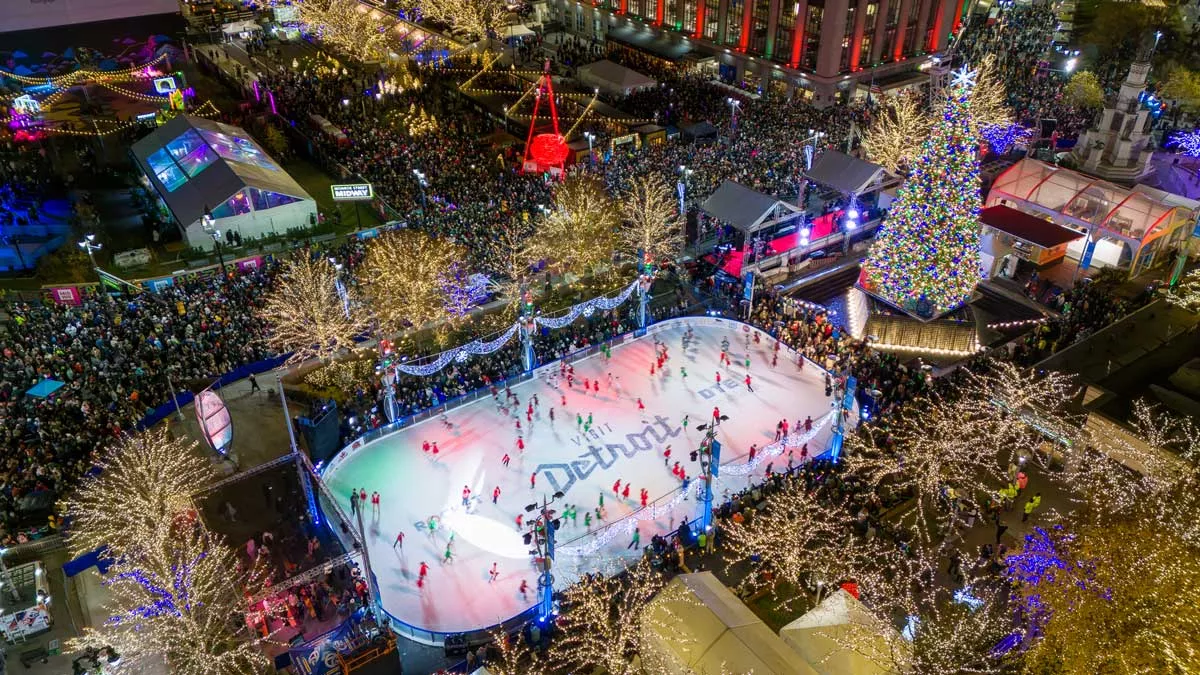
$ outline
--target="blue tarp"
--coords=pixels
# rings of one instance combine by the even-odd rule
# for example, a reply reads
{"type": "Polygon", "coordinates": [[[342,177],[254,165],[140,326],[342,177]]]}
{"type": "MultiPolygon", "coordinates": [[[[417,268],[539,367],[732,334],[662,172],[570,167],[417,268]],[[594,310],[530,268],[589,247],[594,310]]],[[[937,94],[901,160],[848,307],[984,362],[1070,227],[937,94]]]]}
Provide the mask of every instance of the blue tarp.
{"type": "Polygon", "coordinates": [[[72,577],[80,573],[93,566],[97,567],[98,571],[102,574],[106,574],[113,561],[106,556],[107,548],[102,546],[102,547],[71,560],[63,565],[63,571],[67,577],[72,577]]]}
{"type": "Polygon", "coordinates": [[[41,398],[47,398],[56,391],[64,386],[64,382],[47,378],[41,381],[33,387],[26,391],[26,395],[41,398]]]}

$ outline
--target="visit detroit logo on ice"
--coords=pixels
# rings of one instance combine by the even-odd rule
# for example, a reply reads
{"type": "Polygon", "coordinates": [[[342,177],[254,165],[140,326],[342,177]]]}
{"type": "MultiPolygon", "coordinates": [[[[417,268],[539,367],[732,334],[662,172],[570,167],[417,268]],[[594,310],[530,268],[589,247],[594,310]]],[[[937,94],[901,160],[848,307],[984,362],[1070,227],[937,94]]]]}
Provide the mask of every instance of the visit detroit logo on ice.
{"type": "MultiPolygon", "coordinates": [[[[631,458],[640,452],[651,452],[682,433],[682,426],[671,427],[668,419],[660,415],[656,415],[652,424],[647,424],[640,433],[625,434],[624,442],[606,442],[601,445],[589,441],[607,441],[607,436],[613,432],[612,424],[601,423],[585,434],[578,434],[570,440],[580,448],[587,442],[587,451],[579,455],[579,459],[564,463],[539,464],[534,473],[543,474],[555,491],[568,492],[575,483],[586,479],[597,469],[607,469],[615,464],[620,457],[631,458]]],[[[730,381],[703,389],[697,392],[703,399],[710,400],[721,394],[741,387],[740,383],[730,381]]]]}

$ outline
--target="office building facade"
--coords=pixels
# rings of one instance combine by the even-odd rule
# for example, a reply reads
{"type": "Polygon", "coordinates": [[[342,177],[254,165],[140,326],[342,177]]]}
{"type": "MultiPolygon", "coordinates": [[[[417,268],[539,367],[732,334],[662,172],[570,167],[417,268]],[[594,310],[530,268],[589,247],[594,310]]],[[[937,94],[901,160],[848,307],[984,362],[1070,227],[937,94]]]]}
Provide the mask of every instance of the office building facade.
{"type": "Polygon", "coordinates": [[[868,90],[887,91],[926,80],[921,72],[929,67],[932,56],[944,47],[963,19],[964,0],[546,0],[548,18],[562,24],[568,32],[590,39],[615,41],[673,61],[682,56],[714,63],[723,78],[754,89],[800,97],[820,107],[866,95],[868,90]]]}

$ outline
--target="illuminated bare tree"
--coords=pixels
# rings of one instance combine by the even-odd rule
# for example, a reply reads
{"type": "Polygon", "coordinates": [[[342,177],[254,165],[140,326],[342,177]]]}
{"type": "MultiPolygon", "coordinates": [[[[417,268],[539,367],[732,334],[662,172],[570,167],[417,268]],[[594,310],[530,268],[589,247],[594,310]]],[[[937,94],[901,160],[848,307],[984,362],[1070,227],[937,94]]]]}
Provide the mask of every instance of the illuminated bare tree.
{"type": "Polygon", "coordinates": [[[301,22],[307,27],[308,31],[315,34],[323,41],[350,56],[363,61],[370,60],[386,55],[390,39],[387,25],[370,14],[369,7],[354,0],[299,0],[296,4],[301,22]]]}
{"type": "Polygon", "coordinates": [[[119,664],[109,664],[112,673],[142,673],[152,662],[165,660],[170,672],[186,675],[244,675],[268,672],[270,664],[257,637],[250,635],[244,620],[243,587],[255,592],[257,579],[239,573],[236,553],[201,525],[190,496],[212,478],[210,464],[194,451],[194,444],[169,440],[165,429],[127,438],[105,451],[101,460],[102,472],[86,480],[67,508],[73,524],[68,544],[76,555],[87,553],[104,544],[113,563],[104,583],[111,594],[106,606],[111,616],[70,643],[72,650],[113,648],[122,657],[119,664]]]}
{"type": "Polygon", "coordinates": [[[418,231],[404,229],[387,233],[370,241],[357,275],[371,310],[383,335],[393,335],[408,329],[418,329],[431,324],[443,326],[456,322],[461,318],[459,301],[454,296],[461,282],[460,266],[467,256],[465,249],[442,239],[436,239],[418,231]]]}
{"type": "Polygon", "coordinates": [[[556,189],[554,208],[539,218],[531,246],[535,256],[546,261],[557,271],[581,277],[598,272],[602,266],[611,266],[613,255],[619,244],[618,236],[619,216],[615,207],[599,181],[590,177],[572,176],[556,189]]]}
{"type": "Polygon", "coordinates": [[[339,270],[328,260],[301,254],[286,261],[256,313],[271,327],[267,343],[276,351],[283,353],[291,352],[288,363],[299,363],[314,357],[325,360],[342,351],[354,349],[354,338],[362,334],[366,327],[353,286],[343,279],[339,270]]]}
{"type": "Polygon", "coordinates": [[[508,9],[503,0],[425,0],[421,5],[426,18],[446,25],[474,40],[503,35],[502,30],[508,22],[508,9]]]}
{"type": "Polygon", "coordinates": [[[929,135],[930,120],[918,98],[911,95],[902,94],[888,100],[889,105],[876,116],[862,140],[863,148],[870,160],[894,172],[902,172],[919,155],[922,145],[929,135]]]}
{"type": "Polygon", "coordinates": [[[658,265],[676,260],[681,253],[684,241],[684,216],[678,212],[678,202],[669,184],[659,174],[651,173],[634,179],[630,188],[620,197],[619,208],[624,224],[619,233],[624,251],[635,256],[640,251],[644,252],[646,262],[658,265]]]}

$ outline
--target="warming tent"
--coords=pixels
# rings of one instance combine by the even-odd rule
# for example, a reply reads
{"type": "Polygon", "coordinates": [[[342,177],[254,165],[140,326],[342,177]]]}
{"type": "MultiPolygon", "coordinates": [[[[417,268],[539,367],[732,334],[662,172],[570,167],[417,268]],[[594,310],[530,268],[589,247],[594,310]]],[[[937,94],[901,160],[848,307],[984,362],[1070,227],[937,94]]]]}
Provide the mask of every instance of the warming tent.
{"type": "Polygon", "coordinates": [[[818,671],[808,664],[710,572],[677,575],[646,608],[647,616],[643,617],[642,666],[646,671],[667,675],[701,673],[754,673],[758,675],[818,675],[818,671]]]}
{"type": "Polygon", "coordinates": [[[906,658],[908,643],[890,626],[883,623],[846,590],[840,589],[827,597],[816,607],[780,630],[780,637],[798,653],[820,675],[880,675],[897,672],[894,666],[906,658]],[[855,645],[852,650],[846,645],[855,645]]]}
{"type": "Polygon", "coordinates": [[[625,96],[638,91],[651,88],[657,85],[656,80],[634,70],[608,60],[602,60],[581,66],[576,70],[576,78],[584,85],[597,88],[602,92],[614,95],[625,96]]]}
{"type": "Polygon", "coordinates": [[[203,229],[203,217],[207,208],[217,230],[225,234],[235,232],[246,238],[285,232],[289,229],[308,227],[316,221],[317,208],[314,199],[258,145],[244,129],[199,117],[178,115],[133,145],[132,153],[139,166],[180,227],[189,246],[207,249],[214,248],[213,236],[203,229]]]}
{"type": "Polygon", "coordinates": [[[1128,270],[1130,276],[1136,276],[1189,236],[1187,225],[1195,219],[1194,210],[1142,190],[1125,188],[1094,177],[1027,158],[1018,162],[997,176],[987,196],[985,207],[1004,205],[1049,219],[1058,224],[1088,235],[1068,244],[1067,255],[1085,267],[1092,265],[1112,266],[1128,270]]]}

